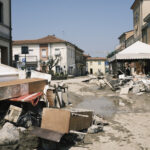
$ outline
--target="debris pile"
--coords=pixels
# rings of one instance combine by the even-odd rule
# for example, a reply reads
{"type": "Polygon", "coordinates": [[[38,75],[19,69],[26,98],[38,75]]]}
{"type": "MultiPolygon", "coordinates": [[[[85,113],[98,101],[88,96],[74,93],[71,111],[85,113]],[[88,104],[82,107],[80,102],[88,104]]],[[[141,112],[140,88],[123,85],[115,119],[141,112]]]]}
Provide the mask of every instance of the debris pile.
{"type": "Polygon", "coordinates": [[[108,77],[100,76],[90,76],[89,79],[88,79],[82,82],[88,82],[89,84],[93,84],[97,85],[101,89],[105,88],[107,86],[113,90],[114,91],[116,91],[120,93],[120,95],[126,95],[130,92],[134,94],[139,95],[143,94],[147,92],[150,92],[150,77],[146,76],[139,75],[135,76],[130,76],[120,75],[118,79],[114,79],[107,76],[108,77]]]}
{"type": "Polygon", "coordinates": [[[104,76],[89,76],[89,78],[85,80],[81,81],[83,82],[87,82],[91,84],[94,84],[100,87],[101,89],[106,87],[107,83],[105,82],[107,82],[104,78],[104,76]]]}
{"type": "Polygon", "coordinates": [[[116,79],[118,80],[112,80],[108,82],[111,84],[113,90],[118,91],[118,90],[120,91],[120,95],[127,95],[131,90],[131,93],[138,95],[145,94],[143,93],[150,92],[150,78],[145,76],[127,76],[127,77],[116,79]]]}
{"type": "Polygon", "coordinates": [[[3,127],[0,131],[1,136],[0,141],[0,145],[7,145],[12,144],[12,145],[17,143],[19,140],[19,130],[12,124],[8,122],[6,123],[5,123],[3,127]]]}
{"type": "MultiPolygon", "coordinates": [[[[45,149],[52,146],[54,144],[63,142],[68,144],[68,139],[70,144],[71,143],[75,144],[82,141],[87,133],[92,134],[97,133],[103,131],[103,126],[107,124],[99,117],[94,115],[92,111],[88,110],[70,109],[63,108],[69,105],[68,96],[67,97],[68,86],[63,83],[52,85],[46,79],[32,78],[30,79],[25,79],[17,80],[6,82],[0,82],[0,125],[2,128],[0,131],[1,136],[0,141],[0,149],[5,150],[9,149],[13,150],[24,149],[36,149],[40,147],[44,150],[45,149]]],[[[98,83],[105,84],[101,78],[98,83]]]]}

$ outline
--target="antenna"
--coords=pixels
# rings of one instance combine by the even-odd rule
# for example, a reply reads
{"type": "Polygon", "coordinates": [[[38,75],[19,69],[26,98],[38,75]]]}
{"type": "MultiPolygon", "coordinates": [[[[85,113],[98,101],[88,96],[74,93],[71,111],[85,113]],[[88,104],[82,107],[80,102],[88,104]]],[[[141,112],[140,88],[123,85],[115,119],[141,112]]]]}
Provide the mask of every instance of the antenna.
{"type": "Polygon", "coordinates": [[[65,31],[63,29],[62,34],[63,39],[65,39],[65,31]]]}

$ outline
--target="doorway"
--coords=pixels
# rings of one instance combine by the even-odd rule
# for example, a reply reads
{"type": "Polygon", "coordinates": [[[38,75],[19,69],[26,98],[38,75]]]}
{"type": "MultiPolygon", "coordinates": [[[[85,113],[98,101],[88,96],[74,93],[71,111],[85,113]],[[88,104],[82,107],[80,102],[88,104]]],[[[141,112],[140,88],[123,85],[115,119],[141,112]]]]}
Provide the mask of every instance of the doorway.
{"type": "Polygon", "coordinates": [[[1,57],[0,55],[1,63],[7,65],[8,65],[8,48],[6,47],[0,47],[0,51],[1,57]]]}
{"type": "Polygon", "coordinates": [[[90,74],[93,74],[93,70],[94,69],[90,68],[90,74]]]}

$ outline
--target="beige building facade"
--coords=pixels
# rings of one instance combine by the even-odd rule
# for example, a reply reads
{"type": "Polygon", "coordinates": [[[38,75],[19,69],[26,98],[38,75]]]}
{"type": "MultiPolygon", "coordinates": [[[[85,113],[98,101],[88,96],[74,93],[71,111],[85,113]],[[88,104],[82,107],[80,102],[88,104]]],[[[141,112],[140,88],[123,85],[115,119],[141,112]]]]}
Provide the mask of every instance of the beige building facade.
{"type": "Polygon", "coordinates": [[[120,45],[118,47],[119,52],[120,51],[126,48],[132,44],[133,44],[133,42],[131,38],[133,37],[134,31],[132,30],[130,31],[125,32],[118,38],[119,40],[120,45]]]}
{"type": "MultiPolygon", "coordinates": [[[[134,2],[131,7],[131,8],[133,12],[133,31],[129,32],[126,32],[122,34],[119,38],[120,42],[120,45],[116,51],[115,49],[115,53],[113,52],[108,55],[110,67],[111,72],[112,72],[115,74],[119,73],[118,72],[118,67],[121,69],[123,69],[123,66],[125,66],[126,65],[120,62],[115,60],[115,54],[116,54],[120,51],[118,50],[122,50],[128,47],[134,43],[138,41],[145,42],[143,43],[150,44],[150,0],[134,0],[134,2]],[[128,37],[125,36],[129,33],[130,33],[128,37]],[[120,65],[124,65],[122,66],[120,65]]],[[[131,63],[131,62],[132,61],[128,62],[131,63]]]]}
{"type": "Polygon", "coordinates": [[[12,57],[12,52],[11,43],[12,39],[11,30],[11,0],[0,0],[0,63],[8,65],[11,65],[12,57]]]}
{"type": "Polygon", "coordinates": [[[142,30],[143,26],[147,23],[144,22],[144,18],[150,13],[150,0],[135,0],[132,6],[131,7],[132,11],[133,9],[133,17],[134,33],[134,37],[135,41],[142,41],[142,30]]]}
{"type": "Polygon", "coordinates": [[[87,66],[88,72],[89,74],[93,74],[98,75],[100,73],[106,74],[105,73],[105,66],[106,58],[98,57],[88,57],[87,60],[87,66]]]}

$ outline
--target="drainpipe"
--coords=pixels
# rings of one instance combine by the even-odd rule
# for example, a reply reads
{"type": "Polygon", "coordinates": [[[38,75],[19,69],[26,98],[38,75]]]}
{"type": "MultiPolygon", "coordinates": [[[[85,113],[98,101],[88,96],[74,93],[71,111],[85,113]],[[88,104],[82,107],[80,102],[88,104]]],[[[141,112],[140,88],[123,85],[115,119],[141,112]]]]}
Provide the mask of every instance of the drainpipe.
{"type": "Polygon", "coordinates": [[[77,76],[77,61],[76,58],[77,60],[77,55],[76,46],[75,48],[75,76],[77,76]]]}
{"type": "Polygon", "coordinates": [[[9,27],[10,33],[10,43],[9,48],[10,46],[9,53],[9,58],[8,63],[11,67],[12,65],[12,25],[11,12],[11,0],[9,0],[9,10],[10,24],[10,29],[9,27]]]}

